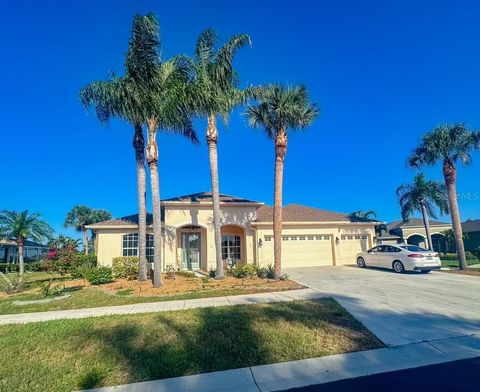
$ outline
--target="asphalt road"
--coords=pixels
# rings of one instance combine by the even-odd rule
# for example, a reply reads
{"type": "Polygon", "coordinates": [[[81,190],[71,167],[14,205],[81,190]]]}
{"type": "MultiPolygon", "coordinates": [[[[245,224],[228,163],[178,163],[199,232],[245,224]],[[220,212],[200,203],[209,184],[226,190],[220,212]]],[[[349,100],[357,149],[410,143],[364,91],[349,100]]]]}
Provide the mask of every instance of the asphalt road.
{"type": "Polygon", "coordinates": [[[311,386],[307,387],[287,390],[290,392],[341,392],[345,391],[366,392],[373,392],[377,391],[388,392],[404,391],[441,392],[455,391],[456,392],[476,392],[480,391],[480,356],[472,359],[463,360],[399,371],[384,373],[311,386]]]}

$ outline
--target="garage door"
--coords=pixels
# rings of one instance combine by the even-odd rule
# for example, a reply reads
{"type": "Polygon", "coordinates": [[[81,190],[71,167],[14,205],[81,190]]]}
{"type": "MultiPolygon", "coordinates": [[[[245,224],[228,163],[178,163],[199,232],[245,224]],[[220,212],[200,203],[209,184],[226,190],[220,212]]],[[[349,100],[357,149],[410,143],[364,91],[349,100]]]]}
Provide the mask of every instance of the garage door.
{"type": "MultiPolygon", "coordinates": [[[[329,266],[333,265],[332,243],[332,236],[328,235],[310,235],[300,236],[284,235],[282,238],[282,267],[294,267],[317,266],[329,266]]],[[[264,263],[273,263],[274,258],[273,243],[273,236],[266,236],[262,248],[263,255],[262,259],[264,263]]]]}
{"type": "Polygon", "coordinates": [[[341,235],[340,247],[341,257],[337,260],[337,264],[354,264],[357,253],[368,250],[369,244],[369,235],[351,235],[341,235]]]}

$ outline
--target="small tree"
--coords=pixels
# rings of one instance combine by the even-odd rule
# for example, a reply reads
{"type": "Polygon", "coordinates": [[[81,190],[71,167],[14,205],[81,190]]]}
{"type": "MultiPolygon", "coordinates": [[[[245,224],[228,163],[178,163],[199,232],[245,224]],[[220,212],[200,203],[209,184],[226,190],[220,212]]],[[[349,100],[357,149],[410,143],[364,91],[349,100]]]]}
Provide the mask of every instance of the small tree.
{"type": "Polygon", "coordinates": [[[30,239],[40,242],[51,237],[53,230],[46,221],[42,220],[39,213],[33,213],[31,214],[26,210],[19,212],[11,210],[4,210],[0,212],[0,231],[6,238],[14,238],[18,246],[19,269],[20,281],[20,287],[22,286],[24,273],[24,261],[23,248],[25,240],[30,239]]]}
{"type": "Polygon", "coordinates": [[[64,227],[73,227],[78,231],[83,233],[83,243],[85,254],[88,254],[89,250],[89,241],[88,230],[85,226],[106,220],[111,219],[111,213],[105,210],[96,210],[86,206],[82,205],[77,205],[70,210],[67,214],[64,223],[64,227]]]}

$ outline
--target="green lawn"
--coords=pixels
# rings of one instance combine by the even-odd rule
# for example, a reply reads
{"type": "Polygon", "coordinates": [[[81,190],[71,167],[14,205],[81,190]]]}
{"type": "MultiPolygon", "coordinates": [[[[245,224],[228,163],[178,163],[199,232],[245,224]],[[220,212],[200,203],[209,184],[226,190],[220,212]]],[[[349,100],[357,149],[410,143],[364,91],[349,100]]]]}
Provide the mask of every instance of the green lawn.
{"type": "MultiPolygon", "coordinates": [[[[18,306],[13,304],[14,301],[23,300],[39,300],[44,299],[39,290],[40,287],[51,278],[50,274],[40,272],[27,274],[25,280],[25,291],[22,293],[0,297],[0,314],[14,314],[32,312],[50,311],[121,305],[150,302],[157,302],[203,298],[231,295],[248,294],[269,291],[279,291],[266,286],[262,287],[254,286],[246,287],[208,288],[209,284],[204,290],[192,291],[184,293],[164,295],[132,295],[129,289],[119,290],[115,292],[108,292],[101,290],[100,286],[75,287],[67,288],[65,292],[71,296],[70,298],[41,304],[34,304],[18,306]]],[[[69,277],[54,275],[54,284],[72,279],[69,277]]]]}
{"type": "Polygon", "coordinates": [[[67,320],[0,327],[0,391],[67,391],[207,372],[377,348],[382,346],[381,342],[368,331],[332,298],[318,300],[258,305],[208,308],[150,314],[115,316],[74,320],[67,320]]]}
{"type": "MultiPolygon", "coordinates": [[[[441,263],[442,263],[442,267],[457,268],[459,268],[459,264],[458,260],[442,260],[441,263]]],[[[467,259],[467,264],[468,266],[476,264],[480,264],[480,261],[477,259],[467,259]]]]}

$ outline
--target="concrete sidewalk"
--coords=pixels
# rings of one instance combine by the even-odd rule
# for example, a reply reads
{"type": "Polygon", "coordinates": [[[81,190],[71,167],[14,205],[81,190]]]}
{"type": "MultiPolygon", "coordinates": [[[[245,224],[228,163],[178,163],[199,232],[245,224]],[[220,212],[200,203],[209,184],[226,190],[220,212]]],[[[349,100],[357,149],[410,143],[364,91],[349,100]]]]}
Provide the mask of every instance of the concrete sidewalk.
{"type": "Polygon", "coordinates": [[[219,306],[227,306],[282,302],[321,298],[326,296],[311,289],[304,289],[242,295],[216,297],[197,299],[157,302],[133,304],[129,305],[102,307],[31,313],[0,315],[0,325],[29,323],[63,319],[74,319],[112,315],[116,315],[142,313],[149,313],[219,306]]]}
{"type": "Polygon", "coordinates": [[[324,357],[237,369],[196,375],[93,389],[88,391],[95,392],[206,392],[267,392],[284,390],[363,376],[436,364],[471,358],[480,356],[480,335],[473,335],[464,337],[417,343],[394,347],[336,355],[324,357]]]}

